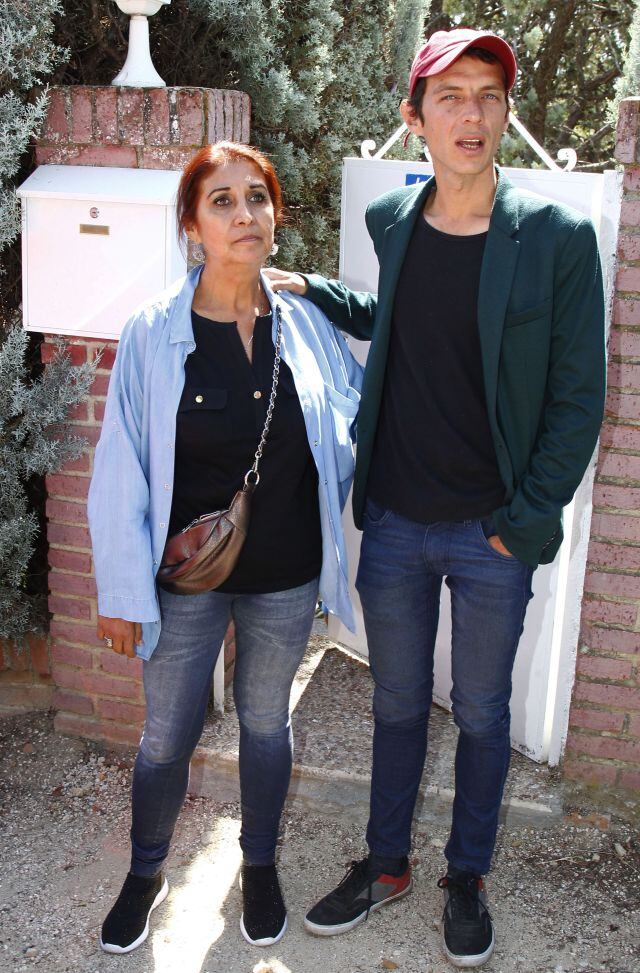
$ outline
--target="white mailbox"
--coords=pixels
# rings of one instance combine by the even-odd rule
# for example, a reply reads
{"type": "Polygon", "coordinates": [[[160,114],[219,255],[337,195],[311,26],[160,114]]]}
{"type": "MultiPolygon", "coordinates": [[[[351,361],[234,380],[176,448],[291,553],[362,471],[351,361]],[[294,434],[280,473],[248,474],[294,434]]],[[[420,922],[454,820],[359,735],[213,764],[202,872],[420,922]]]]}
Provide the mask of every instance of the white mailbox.
{"type": "Polygon", "coordinates": [[[175,171],[73,166],[44,165],[35,170],[17,191],[22,201],[23,319],[25,330],[87,337],[118,338],[123,326],[137,305],[156,294],[186,272],[186,260],[179,247],[175,221],[176,193],[181,174],[175,171]]]}

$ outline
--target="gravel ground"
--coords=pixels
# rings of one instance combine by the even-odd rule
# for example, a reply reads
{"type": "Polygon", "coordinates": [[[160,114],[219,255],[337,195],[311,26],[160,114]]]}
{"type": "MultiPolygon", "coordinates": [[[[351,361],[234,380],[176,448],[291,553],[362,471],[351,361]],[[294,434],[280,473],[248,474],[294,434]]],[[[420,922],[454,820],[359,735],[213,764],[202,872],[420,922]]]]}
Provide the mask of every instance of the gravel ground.
{"type": "MultiPolygon", "coordinates": [[[[240,895],[237,887],[239,814],[237,804],[220,804],[206,798],[187,799],[168,866],[170,896],[155,914],[148,943],[127,957],[103,955],[98,944],[99,927],[126,874],[131,756],[103,754],[94,744],[53,735],[51,716],[36,714],[0,720],[0,970],[12,973],[42,969],[52,973],[307,973],[368,973],[393,969],[405,973],[451,973],[441,955],[436,927],[441,905],[435,885],[443,866],[444,828],[419,826],[414,838],[415,889],[410,898],[387,908],[347,936],[325,940],[307,936],[300,924],[304,908],[335,884],[350,861],[364,853],[360,826],[338,815],[318,816],[293,803],[286,808],[279,868],[289,909],[290,927],[281,944],[263,951],[246,945],[239,934],[240,895]]],[[[488,884],[499,944],[486,973],[640,973],[640,837],[629,824],[614,818],[608,832],[570,826],[549,830],[501,829],[494,868],[488,884]]]]}

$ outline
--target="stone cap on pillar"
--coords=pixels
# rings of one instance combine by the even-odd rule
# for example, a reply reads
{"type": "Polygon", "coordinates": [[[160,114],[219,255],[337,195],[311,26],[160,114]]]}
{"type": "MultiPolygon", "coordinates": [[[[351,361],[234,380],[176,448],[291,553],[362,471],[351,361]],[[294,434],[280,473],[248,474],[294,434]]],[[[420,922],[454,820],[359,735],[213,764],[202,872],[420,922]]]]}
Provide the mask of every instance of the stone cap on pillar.
{"type": "Polygon", "coordinates": [[[48,110],[43,136],[36,142],[36,160],[38,164],[110,166],[155,169],[180,169],[204,145],[223,139],[241,142],[249,142],[251,109],[249,96],[241,91],[191,87],[137,88],[109,86],[96,87],[82,86],[54,87],[49,90],[48,110]]]}

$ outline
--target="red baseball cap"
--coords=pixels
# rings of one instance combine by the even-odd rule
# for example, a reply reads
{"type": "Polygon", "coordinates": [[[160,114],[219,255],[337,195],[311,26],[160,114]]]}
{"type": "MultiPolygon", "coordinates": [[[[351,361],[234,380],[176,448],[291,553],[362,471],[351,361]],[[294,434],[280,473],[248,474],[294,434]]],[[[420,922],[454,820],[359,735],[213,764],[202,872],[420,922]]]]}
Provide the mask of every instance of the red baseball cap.
{"type": "Polygon", "coordinates": [[[446,70],[472,46],[479,47],[492,53],[498,58],[505,71],[507,90],[510,91],[515,82],[517,71],[517,62],[513,51],[509,44],[496,34],[462,28],[448,31],[439,31],[433,34],[416,55],[412,64],[409,79],[409,98],[413,94],[416,84],[420,78],[438,74],[446,70]]]}

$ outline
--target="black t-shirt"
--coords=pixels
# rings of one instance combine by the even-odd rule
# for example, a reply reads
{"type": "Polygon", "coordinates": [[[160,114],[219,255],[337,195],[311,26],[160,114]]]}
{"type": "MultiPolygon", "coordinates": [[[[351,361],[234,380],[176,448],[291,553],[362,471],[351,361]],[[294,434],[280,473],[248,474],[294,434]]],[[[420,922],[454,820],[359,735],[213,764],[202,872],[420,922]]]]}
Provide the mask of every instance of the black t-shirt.
{"type": "MultiPolygon", "coordinates": [[[[196,348],[185,362],[185,384],[177,414],[174,487],[169,534],[175,534],[200,515],[228,507],[236,491],[241,489],[246,471],[251,467],[264,424],[271,389],[275,351],[272,339],[272,315],[257,318],[254,331],[252,363],[248,359],[235,323],[217,323],[191,312],[196,348]]],[[[234,571],[217,590],[230,593],[254,593],[279,591],[305,584],[320,574],[322,553],[317,471],[308,442],[302,411],[289,366],[281,359],[277,393],[272,420],[259,468],[260,481],[253,495],[249,531],[234,571]]]]}
{"type": "Polygon", "coordinates": [[[485,516],[503,503],[505,490],[498,469],[486,406],[477,317],[477,300],[486,233],[469,236],[450,235],[432,228],[421,215],[416,224],[399,277],[395,300],[383,397],[367,488],[370,496],[381,504],[416,522],[460,521],[485,516]]]}

